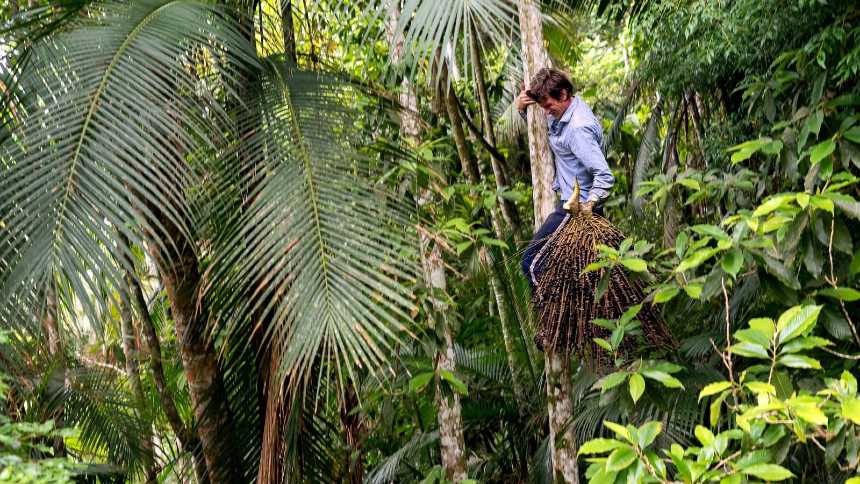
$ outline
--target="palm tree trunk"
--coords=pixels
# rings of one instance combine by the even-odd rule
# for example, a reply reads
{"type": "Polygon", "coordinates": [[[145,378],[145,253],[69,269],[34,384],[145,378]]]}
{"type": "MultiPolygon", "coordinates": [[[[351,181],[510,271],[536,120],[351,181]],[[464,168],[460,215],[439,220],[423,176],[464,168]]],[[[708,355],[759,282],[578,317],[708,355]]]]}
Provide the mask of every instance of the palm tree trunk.
{"type": "MultiPolygon", "coordinates": [[[[567,483],[578,483],[575,434],[572,427],[569,423],[573,407],[570,392],[570,353],[557,353],[549,350],[546,354],[545,368],[547,379],[547,386],[550,439],[554,472],[561,481],[567,483]]],[[[536,230],[554,209],[556,198],[552,192],[553,163],[548,141],[546,119],[538,109],[533,108],[528,111],[528,132],[532,174],[535,225],[536,230]]],[[[537,3],[533,0],[524,0],[519,3],[519,16],[521,32],[524,72],[526,83],[540,68],[549,66],[549,61],[544,48],[540,13],[537,3]]]]}
{"type": "Polygon", "coordinates": [[[204,305],[198,305],[197,293],[201,280],[197,259],[191,243],[169,219],[161,217],[162,225],[165,229],[168,247],[177,247],[177,253],[165,254],[157,243],[147,244],[156,263],[170,303],[180,353],[197,423],[197,431],[208,470],[209,480],[212,484],[239,482],[238,466],[233,464],[234,455],[229,449],[233,434],[233,425],[222,377],[213,348],[205,336],[208,314],[204,305]]]}
{"type": "MultiPolygon", "coordinates": [[[[532,108],[527,111],[528,134],[535,213],[534,225],[535,229],[539,228],[546,216],[554,210],[556,198],[551,188],[554,176],[554,167],[548,142],[546,118],[539,108],[532,108]]],[[[518,3],[519,12],[520,32],[522,43],[524,77],[526,84],[540,68],[551,66],[544,47],[542,31],[541,14],[536,0],[523,0],[518,3]]]]}
{"type": "Polygon", "coordinates": [[[146,463],[146,483],[156,482],[158,473],[154,453],[150,419],[147,410],[147,404],[140,377],[140,357],[136,340],[131,305],[130,291],[126,290],[120,308],[120,322],[121,344],[125,358],[126,375],[140,410],[141,420],[148,428],[143,434],[142,446],[146,463]]]}
{"type": "MultiPolygon", "coordinates": [[[[192,463],[198,483],[208,482],[208,471],[205,460],[199,451],[200,442],[195,433],[185,425],[176,406],[172,393],[166,382],[160,342],[148,306],[147,300],[136,274],[126,270],[125,280],[129,293],[129,305],[137,312],[142,345],[149,356],[152,374],[160,404],[167,420],[168,424],[178,440],[182,450],[192,455],[192,463]]],[[[130,247],[131,242],[119,231],[118,233],[125,246],[130,247]]]]}
{"type": "MultiPolygon", "coordinates": [[[[674,110],[674,114],[670,122],[667,135],[664,143],[663,158],[663,167],[664,173],[668,175],[670,179],[674,179],[678,165],[677,140],[685,104],[683,97],[680,97],[674,110]]],[[[671,189],[667,193],[663,213],[663,238],[664,248],[675,247],[675,241],[681,217],[680,209],[671,189]]]]}
{"type": "Polygon", "coordinates": [[[632,181],[631,185],[632,189],[632,198],[634,210],[637,216],[641,217],[643,213],[644,200],[637,193],[643,181],[657,150],[658,142],[658,131],[662,116],[663,99],[658,92],[657,101],[653,109],[641,141],[634,167],[632,181]]]}

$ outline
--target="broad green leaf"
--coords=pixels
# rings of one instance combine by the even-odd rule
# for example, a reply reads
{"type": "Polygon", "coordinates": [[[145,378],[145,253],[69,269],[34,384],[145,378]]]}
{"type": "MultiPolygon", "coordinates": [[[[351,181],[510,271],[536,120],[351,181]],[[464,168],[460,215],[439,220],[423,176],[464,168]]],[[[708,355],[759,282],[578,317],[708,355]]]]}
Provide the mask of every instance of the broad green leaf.
{"type": "Polygon", "coordinates": [[[440,376],[449,383],[454,390],[458,393],[464,396],[468,396],[468,392],[466,384],[457,378],[451,371],[447,370],[440,370],[440,376]]]}
{"type": "Polygon", "coordinates": [[[798,351],[828,346],[832,345],[833,343],[826,339],[820,337],[810,336],[808,337],[796,338],[780,348],[780,354],[794,353],[798,351]]]}
{"type": "Polygon", "coordinates": [[[641,371],[642,375],[646,377],[657,381],[669,388],[684,388],[683,384],[677,379],[666,372],[646,369],[641,371]]]}
{"type": "Polygon", "coordinates": [[[821,369],[821,365],[819,361],[806,356],[793,354],[787,354],[781,356],[777,359],[777,363],[783,366],[792,368],[809,369],[821,369]]]}
{"type": "Polygon", "coordinates": [[[748,323],[749,327],[765,336],[765,343],[761,344],[767,344],[773,336],[776,330],[775,324],[773,320],[769,318],[752,318],[748,323]]]}
{"type": "Polygon", "coordinates": [[[858,126],[854,126],[843,133],[843,137],[853,142],[853,143],[860,144],[860,125],[856,125],[858,126]]]}
{"type": "Polygon", "coordinates": [[[763,382],[756,381],[752,381],[744,384],[745,387],[750,389],[753,392],[757,394],[765,394],[776,395],[776,389],[773,385],[763,382]]]}
{"type": "Polygon", "coordinates": [[[813,146],[810,152],[810,161],[813,165],[819,163],[823,159],[831,154],[835,149],[836,145],[832,138],[816,144],[818,145],[813,146]]]}
{"type": "Polygon", "coordinates": [[[750,475],[764,480],[773,481],[780,481],[794,477],[793,473],[781,466],[774,464],[758,464],[740,470],[744,475],[750,475]]]}
{"type": "Polygon", "coordinates": [[[628,384],[629,384],[629,391],[632,399],[635,404],[638,400],[644,392],[645,388],[645,382],[642,376],[637,373],[633,373],[630,377],[628,384]]]}
{"type": "Polygon", "coordinates": [[[643,272],[647,271],[647,262],[640,258],[624,258],[619,261],[626,267],[626,268],[634,272],[643,272]]]}
{"type": "Polygon", "coordinates": [[[655,294],[654,299],[654,304],[659,304],[667,302],[674,298],[678,294],[679,290],[677,287],[667,287],[659,289],[655,294]]]}
{"type": "Polygon", "coordinates": [[[697,267],[707,260],[714,256],[719,250],[712,248],[706,248],[697,251],[690,256],[686,258],[675,268],[674,272],[683,272],[697,267]]]}
{"type": "Polygon", "coordinates": [[[809,305],[807,306],[795,306],[784,312],[777,321],[778,343],[784,343],[792,339],[805,333],[813,328],[816,322],[822,306],[809,305]]]}
{"type": "Polygon", "coordinates": [[[818,294],[841,300],[847,302],[852,302],[860,300],[860,291],[849,287],[839,287],[835,288],[830,288],[819,290],[818,294]]]}
{"type": "Polygon", "coordinates": [[[701,235],[707,235],[719,240],[725,240],[730,238],[726,232],[721,228],[717,226],[708,224],[701,224],[690,227],[690,229],[695,232],[701,235]]]}
{"type": "Polygon", "coordinates": [[[818,209],[823,210],[831,214],[835,213],[834,212],[834,202],[830,199],[825,197],[819,196],[812,196],[810,200],[811,205],[818,209]]]}
{"type": "Polygon", "coordinates": [[[411,392],[419,392],[423,390],[436,373],[433,372],[425,372],[417,375],[410,379],[408,387],[411,392]]]}
{"type": "Polygon", "coordinates": [[[616,423],[609,421],[603,421],[603,425],[613,431],[617,436],[622,438],[628,442],[632,444],[631,435],[627,428],[616,423]]]}
{"type": "Polygon", "coordinates": [[[714,442],[715,438],[714,434],[708,429],[705,427],[698,424],[695,428],[694,433],[697,438],[702,445],[705,446],[711,445],[714,442]]]}
{"type": "Polygon", "coordinates": [[[733,249],[724,254],[721,261],[721,266],[725,272],[735,277],[742,267],[744,260],[743,255],[739,249],[733,249]]]}
{"type": "Polygon", "coordinates": [[[630,447],[625,445],[625,446],[617,448],[609,455],[606,464],[606,471],[620,471],[630,466],[637,458],[635,451],[630,447]]]}
{"type": "Polygon", "coordinates": [[[687,284],[684,289],[688,296],[693,299],[699,299],[701,295],[703,287],[698,284],[687,284]]]}
{"type": "Polygon", "coordinates": [[[852,397],[853,398],[848,398],[842,401],[841,410],[842,416],[856,424],[860,425],[860,399],[852,397]]]}
{"type": "Polygon", "coordinates": [[[717,382],[706,385],[701,391],[699,395],[699,401],[703,398],[709,396],[719,393],[727,389],[731,388],[732,385],[731,382],[725,381],[720,381],[722,382],[717,382]]]}
{"type": "Polygon", "coordinates": [[[742,356],[754,358],[769,359],[770,357],[766,348],[758,344],[747,342],[740,342],[729,347],[729,352],[742,356]]]}
{"type": "Polygon", "coordinates": [[[601,379],[594,385],[604,391],[608,390],[623,383],[628,377],[629,373],[624,371],[620,371],[609,374],[601,379]]]}
{"type": "Polygon", "coordinates": [[[782,194],[771,197],[764,203],[760,205],[755,210],[752,215],[754,217],[761,217],[770,213],[778,209],[788,205],[796,199],[796,195],[792,194],[782,194]]]}
{"type": "MultiPolygon", "coordinates": [[[[860,477],[852,477],[845,482],[845,484],[860,484],[860,477]]],[[[860,143],[860,141],[857,142],[860,143]]]]}
{"type": "Polygon", "coordinates": [[[597,454],[607,452],[613,450],[626,444],[614,439],[596,438],[598,439],[593,439],[586,442],[578,449],[578,454],[597,454]]]}
{"type": "Polygon", "coordinates": [[[650,445],[662,431],[662,422],[651,421],[653,422],[648,422],[638,428],[638,445],[640,449],[644,449],[650,445]]]}

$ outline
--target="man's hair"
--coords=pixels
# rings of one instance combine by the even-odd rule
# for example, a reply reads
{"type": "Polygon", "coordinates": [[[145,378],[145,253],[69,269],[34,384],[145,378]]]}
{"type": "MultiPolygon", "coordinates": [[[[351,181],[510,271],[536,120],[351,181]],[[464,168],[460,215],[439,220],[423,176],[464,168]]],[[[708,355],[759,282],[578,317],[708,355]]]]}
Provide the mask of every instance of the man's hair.
{"type": "Polygon", "coordinates": [[[569,97],[573,95],[573,86],[567,75],[558,70],[550,68],[542,68],[533,76],[529,90],[526,91],[527,95],[539,103],[544,97],[552,97],[553,99],[560,100],[562,91],[566,91],[569,97]]]}

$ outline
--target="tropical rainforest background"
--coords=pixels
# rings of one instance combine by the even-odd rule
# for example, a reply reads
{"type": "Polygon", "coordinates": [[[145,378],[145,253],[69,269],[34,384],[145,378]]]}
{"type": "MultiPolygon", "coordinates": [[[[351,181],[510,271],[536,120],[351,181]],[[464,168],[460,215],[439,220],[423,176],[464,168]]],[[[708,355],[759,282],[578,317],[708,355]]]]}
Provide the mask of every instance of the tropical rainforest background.
{"type": "Polygon", "coordinates": [[[860,5],[851,0],[403,0],[244,0],[2,1],[0,171],[0,482],[706,482],[860,482],[860,399],[856,377],[860,347],[860,5]],[[522,119],[511,106],[526,78],[548,64],[566,71],[604,125],[606,155],[617,181],[605,212],[629,238],[618,247],[603,247],[595,272],[620,266],[646,283],[653,303],[680,343],[677,351],[620,351],[640,339],[635,306],[617,321],[594,321],[612,335],[596,342],[606,353],[605,365],[538,351],[532,340],[535,324],[518,258],[553,201],[547,184],[553,173],[540,112],[522,119]]]}

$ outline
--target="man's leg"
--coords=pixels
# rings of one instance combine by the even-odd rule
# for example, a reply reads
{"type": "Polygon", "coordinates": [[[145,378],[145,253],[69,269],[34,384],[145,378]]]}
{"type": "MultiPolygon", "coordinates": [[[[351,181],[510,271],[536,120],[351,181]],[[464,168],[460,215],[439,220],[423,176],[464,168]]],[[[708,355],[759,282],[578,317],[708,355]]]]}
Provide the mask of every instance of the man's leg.
{"type": "Polygon", "coordinates": [[[524,274],[529,282],[532,292],[535,290],[536,280],[541,272],[539,267],[532,267],[536,256],[546,243],[549,238],[559,226],[567,213],[563,208],[559,207],[552,213],[549,216],[538,230],[524,252],[521,265],[524,274]]]}

